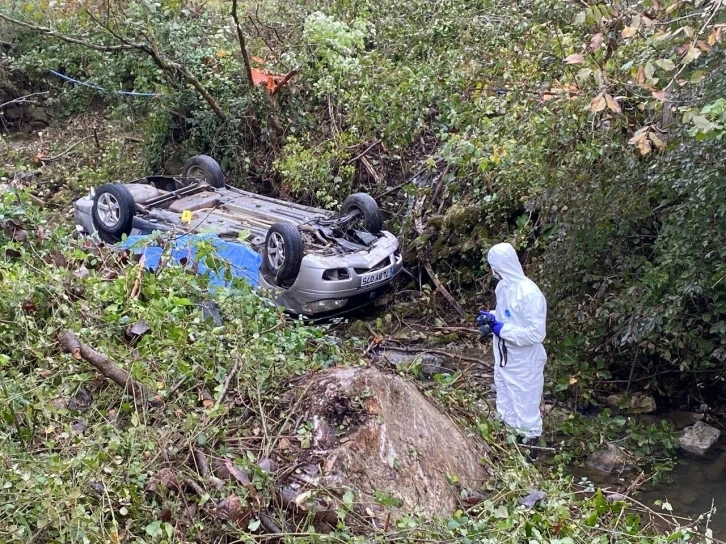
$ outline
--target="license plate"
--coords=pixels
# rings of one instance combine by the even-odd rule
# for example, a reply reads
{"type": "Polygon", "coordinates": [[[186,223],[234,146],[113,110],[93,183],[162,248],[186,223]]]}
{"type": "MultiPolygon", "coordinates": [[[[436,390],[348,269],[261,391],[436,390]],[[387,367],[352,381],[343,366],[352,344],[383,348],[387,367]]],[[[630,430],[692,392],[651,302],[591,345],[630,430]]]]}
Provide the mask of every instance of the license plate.
{"type": "Polygon", "coordinates": [[[361,278],[361,287],[366,287],[386,280],[392,277],[393,271],[393,267],[389,267],[389,268],[382,270],[362,275],[361,278]]]}

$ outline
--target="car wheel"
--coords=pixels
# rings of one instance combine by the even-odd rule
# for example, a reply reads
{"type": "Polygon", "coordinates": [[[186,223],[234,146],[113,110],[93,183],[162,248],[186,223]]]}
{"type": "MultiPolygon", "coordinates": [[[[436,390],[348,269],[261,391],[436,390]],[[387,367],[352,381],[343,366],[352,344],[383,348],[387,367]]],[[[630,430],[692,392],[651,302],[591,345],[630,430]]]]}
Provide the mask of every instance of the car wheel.
{"type": "Polygon", "coordinates": [[[267,233],[265,245],[265,264],[277,281],[283,281],[290,280],[296,277],[300,268],[303,256],[303,242],[301,234],[295,225],[288,223],[274,223],[267,233]]]}
{"type": "Polygon", "coordinates": [[[135,202],[129,190],[121,184],[104,184],[95,191],[92,208],[92,220],[95,228],[104,242],[113,244],[121,241],[123,235],[129,235],[133,227],[133,219],[135,215],[135,202]]]}
{"type": "Polygon", "coordinates": [[[341,215],[345,216],[355,210],[359,210],[359,216],[354,220],[356,224],[361,226],[370,233],[375,234],[379,233],[382,229],[383,223],[383,218],[379,207],[375,200],[368,193],[356,193],[347,197],[344,201],[341,208],[341,215]]]}
{"type": "Polygon", "coordinates": [[[187,160],[182,170],[182,177],[195,178],[202,181],[206,181],[211,186],[217,188],[223,188],[225,185],[225,176],[218,162],[211,157],[204,155],[197,155],[187,160]]]}

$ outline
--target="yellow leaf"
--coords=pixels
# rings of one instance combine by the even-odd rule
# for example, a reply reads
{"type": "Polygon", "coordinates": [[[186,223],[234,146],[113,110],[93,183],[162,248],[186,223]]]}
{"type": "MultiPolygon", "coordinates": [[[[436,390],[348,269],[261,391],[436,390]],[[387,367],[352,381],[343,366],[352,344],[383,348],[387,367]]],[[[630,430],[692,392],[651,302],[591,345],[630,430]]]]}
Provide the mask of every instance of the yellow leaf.
{"type": "Polygon", "coordinates": [[[639,66],[637,74],[637,78],[636,81],[638,85],[643,85],[645,81],[645,71],[643,67],[644,66],[639,66]]]}
{"type": "Polygon", "coordinates": [[[652,132],[647,135],[652,142],[659,150],[663,150],[666,146],[665,142],[662,140],[652,132]]]}
{"type": "Polygon", "coordinates": [[[591,100],[590,107],[590,112],[596,113],[602,111],[606,106],[606,100],[602,93],[591,100]]]}
{"type": "Polygon", "coordinates": [[[576,377],[572,376],[569,379],[569,384],[572,385],[576,384],[578,381],[576,377]]]}
{"type": "Polygon", "coordinates": [[[584,62],[584,58],[581,54],[575,53],[573,53],[565,58],[564,61],[567,64],[580,64],[584,62]]]}
{"type": "Polygon", "coordinates": [[[621,37],[625,39],[628,38],[633,37],[637,32],[637,28],[633,27],[625,27],[621,32],[621,37]]]}
{"type": "Polygon", "coordinates": [[[697,47],[703,52],[707,52],[711,50],[711,46],[705,42],[699,39],[696,43],[697,47]]]}
{"type": "Polygon", "coordinates": [[[698,58],[701,54],[701,50],[689,44],[687,52],[680,63],[685,65],[690,63],[698,58]]]}
{"type": "Polygon", "coordinates": [[[653,97],[660,101],[665,102],[668,100],[668,93],[665,91],[653,91],[652,94],[653,97]]]}
{"type": "Polygon", "coordinates": [[[722,35],[722,31],[721,27],[720,27],[713,30],[712,31],[709,36],[707,42],[710,46],[712,46],[721,41],[722,35]]]}
{"type": "Polygon", "coordinates": [[[634,133],[633,137],[627,142],[632,145],[637,145],[640,140],[647,137],[647,132],[649,128],[648,126],[645,126],[634,133]]]}
{"type": "Polygon", "coordinates": [[[647,155],[651,150],[651,146],[650,141],[646,138],[645,137],[640,139],[637,143],[637,145],[640,151],[643,156],[647,155]]]}
{"type": "Polygon", "coordinates": [[[607,106],[613,113],[621,113],[621,110],[622,111],[620,107],[612,96],[606,93],[604,96],[607,106]]]}

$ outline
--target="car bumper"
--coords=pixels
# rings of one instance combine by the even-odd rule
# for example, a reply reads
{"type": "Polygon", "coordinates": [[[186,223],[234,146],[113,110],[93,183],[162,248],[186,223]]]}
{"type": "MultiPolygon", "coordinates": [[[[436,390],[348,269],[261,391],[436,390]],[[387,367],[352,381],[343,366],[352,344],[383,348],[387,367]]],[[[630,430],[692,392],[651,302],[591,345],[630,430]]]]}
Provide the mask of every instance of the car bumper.
{"type": "Polygon", "coordinates": [[[370,250],[351,254],[336,256],[307,255],[303,259],[300,270],[294,284],[287,289],[281,289],[267,282],[261,273],[260,280],[262,286],[275,292],[278,303],[294,313],[316,317],[333,313],[343,313],[372,302],[384,294],[392,282],[402,270],[403,260],[400,254],[397,239],[392,234],[384,232],[383,237],[378,240],[370,250]],[[326,279],[326,272],[333,270],[346,270],[345,278],[334,280],[326,279]],[[377,280],[372,283],[366,283],[366,279],[377,280]]]}

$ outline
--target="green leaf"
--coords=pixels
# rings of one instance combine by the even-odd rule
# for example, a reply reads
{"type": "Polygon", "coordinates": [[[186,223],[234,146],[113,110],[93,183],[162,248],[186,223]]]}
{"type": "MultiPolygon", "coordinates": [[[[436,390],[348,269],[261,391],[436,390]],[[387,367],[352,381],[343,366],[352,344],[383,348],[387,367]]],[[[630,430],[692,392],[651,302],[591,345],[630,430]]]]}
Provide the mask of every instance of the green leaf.
{"type": "Polygon", "coordinates": [[[704,116],[696,115],[691,118],[691,120],[696,127],[703,132],[710,132],[718,126],[711,122],[704,116]]]}
{"type": "Polygon", "coordinates": [[[350,508],[353,504],[355,497],[354,493],[350,490],[347,490],[343,496],[343,503],[344,503],[346,507],[350,508]]]}
{"type": "Polygon", "coordinates": [[[655,61],[655,64],[665,71],[670,71],[674,70],[676,66],[674,62],[669,59],[659,59],[655,61]]]}
{"type": "Polygon", "coordinates": [[[505,519],[509,517],[509,513],[507,508],[506,505],[500,505],[495,509],[493,513],[493,517],[497,519],[505,519]]]}

